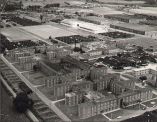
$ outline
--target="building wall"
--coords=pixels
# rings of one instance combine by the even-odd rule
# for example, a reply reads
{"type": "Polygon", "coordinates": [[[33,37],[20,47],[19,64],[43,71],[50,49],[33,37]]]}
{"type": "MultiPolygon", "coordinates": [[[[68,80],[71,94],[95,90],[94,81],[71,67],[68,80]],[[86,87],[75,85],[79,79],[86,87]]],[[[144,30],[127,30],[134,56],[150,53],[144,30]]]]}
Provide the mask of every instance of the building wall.
{"type": "MultiPolygon", "coordinates": [[[[70,93],[70,94],[73,94],[69,96],[69,95],[65,94],[65,104],[69,106],[75,106],[81,103],[82,101],[84,96],[84,92],[82,92],[80,91],[80,93],[75,93],[75,92],[70,93]]],[[[69,94],[69,93],[68,94],[69,94]]]]}
{"type": "Polygon", "coordinates": [[[60,84],[56,85],[53,89],[54,93],[53,91],[54,94],[53,95],[58,98],[63,99],[61,98],[65,98],[65,93],[69,92],[71,85],[69,84],[60,84]]]}
{"type": "Polygon", "coordinates": [[[151,90],[147,90],[143,91],[137,91],[127,95],[123,96],[123,95],[119,97],[119,100],[123,100],[121,101],[126,104],[126,106],[139,102],[141,102],[151,99],[153,94],[151,90]]]}
{"type": "Polygon", "coordinates": [[[111,99],[113,100],[103,101],[105,102],[91,103],[93,102],[79,104],[78,107],[78,116],[82,119],[88,118],[99,114],[105,112],[111,111],[118,108],[118,103],[116,99],[111,99]]]}
{"type": "Polygon", "coordinates": [[[116,83],[112,83],[110,87],[110,91],[115,94],[118,95],[124,92],[125,88],[125,87],[116,83]]]}
{"type": "Polygon", "coordinates": [[[138,77],[145,76],[147,77],[147,81],[146,79],[147,83],[149,83],[154,86],[156,87],[157,85],[157,71],[152,69],[145,69],[143,70],[133,71],[133,75],[138,79],[140,78],[138,77]]]}
{"type": "Polygon", "coordinates": [[[106,67],[100,68],[94,68],[94,66],[92,70],[91,68],[90,75],[91,80],[97,79],[101,79],[101,77],[103,77],[106,73],[107,75],[107,68],[106,67]]]}
{"type": "Polygon", "coordinates": [[[52,69],[51,68],[41,61],[39,63],[40,70],[48,75],[52,76],[57,74],[57,72],[52,69]]]}

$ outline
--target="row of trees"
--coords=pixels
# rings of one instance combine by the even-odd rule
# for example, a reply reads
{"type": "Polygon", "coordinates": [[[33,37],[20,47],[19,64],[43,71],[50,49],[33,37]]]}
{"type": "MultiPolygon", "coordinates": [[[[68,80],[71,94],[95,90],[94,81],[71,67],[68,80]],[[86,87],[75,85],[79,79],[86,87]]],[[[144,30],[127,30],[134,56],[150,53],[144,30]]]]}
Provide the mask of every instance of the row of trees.
{"type": "Polygon", "coordinates": [[[22,113],[26,112],[28,108],[29,109],[32,109],[34,103],[32,99],[28,97],[27,93],[23,92],[22,92],[18,94],[17,94],[16,98],[13,100],[13,104],[17,112],[22,113]]]}

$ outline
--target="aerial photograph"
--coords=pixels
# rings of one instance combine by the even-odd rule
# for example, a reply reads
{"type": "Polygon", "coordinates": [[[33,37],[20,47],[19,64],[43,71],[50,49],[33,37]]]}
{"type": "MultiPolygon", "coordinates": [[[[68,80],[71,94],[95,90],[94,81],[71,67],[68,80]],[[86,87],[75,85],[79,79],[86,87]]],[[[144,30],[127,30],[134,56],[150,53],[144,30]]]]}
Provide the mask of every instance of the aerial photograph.
{"type": "Polygon", "coordinates": [[[0,0],[0,122],[157,122],[157,0],[0,0]]]}

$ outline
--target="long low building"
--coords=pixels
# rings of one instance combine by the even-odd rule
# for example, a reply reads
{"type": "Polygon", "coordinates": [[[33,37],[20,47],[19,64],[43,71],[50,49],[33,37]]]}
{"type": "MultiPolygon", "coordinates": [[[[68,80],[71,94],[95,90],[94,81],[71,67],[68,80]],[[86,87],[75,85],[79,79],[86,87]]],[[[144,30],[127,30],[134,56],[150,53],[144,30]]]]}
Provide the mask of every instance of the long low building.
{"type": "Polygon", "coordinates": [[[129,47],[134,46],[141,46],[145,49],[149,49],[149,48],[153,50],[155,53],[157,50],[157,41],[155,39],[143,37],[134,37],[136,38],[121,39],[117,39],[116,42],[117,47],[121,48],[122,49],[127,49],[128,45],[129,47]]]}
{"type": "Polygon", "coordinates": [[[94,33],[99,33],[108,32],[109,26],[104,26],[98,25],[91,23],[86,22],[73,19],[66,19],[62,21],[61,24],[73,27],[74,28],[82,29],[83,30],[94,33]]]}
{"type": "Polygon", "coordinates": [[[157,27],[154,27],[146,25],[133,24],[127,23],[121,23],[117,24],[111,24],[110,27],[116,29],[126,31],[133,33],[147,36],[152,38],[157,39],[157,27]]]}
{"type": "Polygon", "coordinates": [[[84,17],[80,17],[79,20],[92,23],[100,25],[105,25],[108,26],[106,25],[110,26],[108,25],[115,23],[119,23],[116,21],[112,20],[101,17],[93,16],[88,16],[84,17]]]}
{"type": "Polygon", "coordinates": [[[156,13],[157,9],[156,7],[141,7],[138,9],[130,9],[129,12],[136,14],[143,15],[149,17],[153,17],[157,18],[157,11],[156,13]]]}
{"type": "Polygon", "coordinates": [[[143,17],[132,15],[128,15],[124,14],[122,15],[116,14],[112,14],[114,15],[104,15],[104,17],[109,19],[116,20],[128,23],[138,23],[141,21],[147,20],[143,17]]]}
{"type": "Polygon", "coordinates": [[[129,0],[131,1],[127,0],[95,0],[101,3],[113,4],[117,4],[120,5],[118,4],[125,5],[141,5],[145,3],[145,1],[140,0],[142,1],[137,0],[139,1],[135,0],[129,0]]]}

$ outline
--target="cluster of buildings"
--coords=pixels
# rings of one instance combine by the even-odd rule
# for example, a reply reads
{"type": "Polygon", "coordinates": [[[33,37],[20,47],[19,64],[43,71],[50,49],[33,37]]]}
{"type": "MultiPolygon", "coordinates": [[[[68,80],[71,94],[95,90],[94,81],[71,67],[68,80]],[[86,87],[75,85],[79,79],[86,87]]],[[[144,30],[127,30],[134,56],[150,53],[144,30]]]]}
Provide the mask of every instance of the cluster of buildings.
{"type": "MultiPolygon", "coordinates": [[[[110,111],[121,107],[124,108],[129,105],[144,101],[152,98],[152,91],[149,89],[136,89],[135,86],[135,81],[124,78],[122,80],[119,75],[111,74],[112,75],[108,74],[105,76],[102,75],[102,81],[100,75],[98,79],[94,79],[96,80],[93,85],[93,89],[94,91],[102,94],[103,95],[99,95],[96,97],[91,95],[91,99],[86,100],[86,95],[85,98],[85,102],[80,104],[78,104],[78,113],[80,118],[84,119],[101,113],[110,111]],[[107,92],[105,91],[109,91],[112,93],[107,92]],[[102,97],[97,97],[99,96],[101,96],[102,97]],[[104,93],[105,92],[107,93],[104,93]]],[[[95,72],[98,70],[94,70],[95,72]]]]}
{"type": "Polygon", "coordinates": [[[136,77],[138,79],[141,77],[145,77],[146,75],[146,82],[151,85],[155,87],[157,86],[157,70],[153,68],[143,68],[141,69],[137,69],[133,70],[132,75],[136,77]]]}
{"type": "Polygon", "coordinates": [[[80,45],[80,49],[81,47],[82,51],[86,52],[80,56],[83,58],[84,59],[91,60],[95,58],[97,59],[98,58],[108,54],[109,52],[109,50],[105,41],[95,41],[93,42],[82,42],[80,45]]]}
{"type": "MultiPolygon", "coordinates": [[[[105,7],[98,4],[105,2],[102,0],[97,0],[98,3],[92,4],[87,2],[93,2],[89,0],[85,2],[64,2],[65,6],[60,7],[59,9],[60,3],[46,5],[46,7],[38,5],[37,10],[29,9],[35,12],[30,12],[27,16],[27,18],[43,19],[44,22],[55,20],[60,20],[56,23],[51,23],[51,25],[44,25],[30,26],[15,28],[11,28],[12,30],[4,30],[1,32],[8,41],[5,41],[6,45],[10,45],[10,41],[14,36],[15,38],[17,47],[12,44],[10,49],[15,48],[19,49],[7,50],[6,53],[6,59],[13,61],[15,67],[19,70],[39,72],[43,75],[37,80],[43,80],[40,85],[46,89],[51,89],[50,96],[56,100],[65,99],[65,106],[70,108],[72,107],[76,107],[77,115],[79,119],[84,119],[120,108],[126,108],[127,106],[149,100],[153,97],[152,89],[139,87],[136,86],[136,81],[145,75],[147,78],[146,82],[156,87],[157,85],[157,71],[152,68],[135,69],[129,75],[116,73],[109,73],[107,67],[103,65],[101,67],[92,65],[100,62],[90,62],[91,60],[105,57],[106,56],[117,56],[117,53],[121,54],[122,52],[133,51],[136,47],[141,46],[145,49],[151,48],[156,51],[157,28],[149,25],[154,25],[154,20],[148,24],[147,20],[149,17],[157,19],[155,15],[139,14],[130,15],[116,9],[112,9],[113,6],[109,7],[105,7]],[[17,43],[26,38],[28,38],[34,42],[29,41],[25,43],[17,43]],[[29,48],[19,48],[20,46],[27,44],[29,48]],[[39,42],[40,38],[45,43],[39,44],[34,44],[39,42]],[[126,36],[131,33],[137,34],[134,36],[126,36]],[[42,7],[46,12],[41,13],[42,7]],[[15,36],[16,31],[21,34],[15,36]],[[123,31],[127,32],[123,35],[123,31]],[[105,34],[110,32],[110,35],[105,34]],[[17,36],[19,39],[17,42],[17,36]],[[8,35],[10,35],[10,40],[8,35]]],[[[123,0],[108,0],[107,3],[113,2],[118,4],[123,3],[123,0]]],[[[7,72],[3,71],[3,74],[7,76],[7,72]]],[[[17,79],[17,77],[13,77],[11,80],[17,79]]],[[[135,4],[128,3],[130,6],[135,4]]],[[[28,6],[30,5],[25,3],[24,5],[28,6]]],[[[21,18],[25,16],[24,15],[19,17],[21,18]]],[[[117,62],[121,61],[116,60],[117,62]]]]}
{"type": "MultiPolygon", "coordinates": [[[[53,92],[52,95],[56,97],[56,99],[60,99],[65,98],[65,105],[70,106],[77,106],[78,110],[78,115],[80,119],[84,119],[101,113],[110,111],[121,107],[124,108],[129,105],[139,102],[145,101],[151,99],[152,97],[152,92],[150,89],[140,88],[136,88],[135,85],[136,80],[122,75],[113,73],[113,74],[108,73],[106,67],[97,68],[87,63],[79,61],[79,60],[70,56],[69,53],[65,53],[65,55],[60,56],[55,52],[51,55],[56,55],[52,59],[48,58],[48,59],[50,63],[48,63],[43,60],[39,61],[39,66],[44,68],[41,69],[46,69],[48,70],[44,73],[52,71],[53,75],[51,74],[50,76],[43,78],[46,87],[50,89],[51,88],[53,92]],[[59,62],[52,62],[50,61],[57,57],[56,56],[59,56],[59,60],[59,62]]],[[[49,57],[49,52],[47,52],[47,57],[49,57]]]]}
{"type": "MultiPolygon", "coordinates": [[[[41,71],[48,75],[42,79],[44,82],[44,87],[52,89],[51,95],[55,97],[55,99],[61,99],[65,98],[65,106],[77,106],[77,110],[78,116],[81,119],[89,118],[90,117],[119,108],[125,108],[126,106],[151,99],[153,94],[151,90],[146,88],[139,88],[135,87],[135,83],[139,76],[147,75],[148,79],[152,79],[152,82],[155,86],[156,71],[151,69],[138,72],[139,71],[135,71],[131,74],[136,78],[129,77],[122,75],[114,73],[108,73],[107,68],[105,67],[96,67],[92,65],[87,62],[81,62],[78,58],[73,56],[70,48],[63,47],[47,46],[39,46],[35,48],[22,49],[16,50],[18,49],[7,51],[7,57],[12,58],[12,60],[16,61],[22,66],[24,70],[33,70],[35,65],[38,66],[41,71]],[[40,53],[34,53],[38,50],[40,50],[40,53]]],[[[97,49],[98,42],[93,42],[89,44],[83,43],[82,44],[83,49],[87,52],[91,52],[84,49],[93,48],[97,49]]],[[[106,46],[105,43],[103,48],[106,46]]]]}

